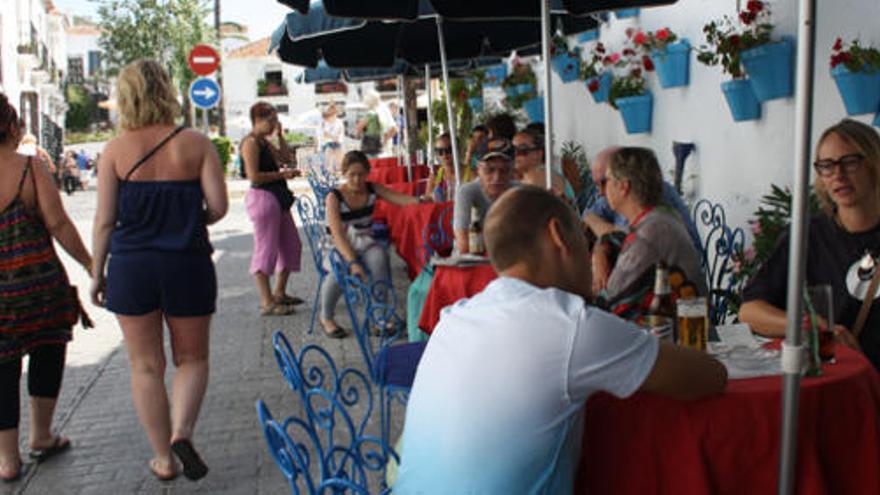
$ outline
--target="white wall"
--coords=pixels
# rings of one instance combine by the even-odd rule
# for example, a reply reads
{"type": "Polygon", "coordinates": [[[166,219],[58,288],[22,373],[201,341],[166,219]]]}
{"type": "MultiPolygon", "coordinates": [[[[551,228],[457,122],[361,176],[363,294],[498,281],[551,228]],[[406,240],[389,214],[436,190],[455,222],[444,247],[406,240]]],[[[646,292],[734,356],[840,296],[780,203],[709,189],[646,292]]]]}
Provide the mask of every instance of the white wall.
{"type": "MultiPolygon", "coordinates": [[[[591,157],[604,147],[618,144],[650,147],[656,151],[667,178],[671,180],[674,161],[671,149],[673,140],[695,142],[697,150],[688,158],[685,169],[685,193],[721,202],[726,207],[729,225],[744,227],[770,184],[790,185],[793,179],[794,98],[773,100],[763,103],[761,120],[736,123],[732,118],[719,86],[727,78],[718,67],[707,67],[697,62],[692,50],[689,87],[661,90],[654,76],[650,87],[654,95],[653,130],[650,134],[626,135],[620,114],[606,103],[596,105],[582,83],[562,84],[557,75],[553,75],[554,119],[557,151],[563,141],[574,140],[583,144],[591,157]],[[690,182],[686,179],[691,173],[698,176],[690,182]]],[[[828,60],[834,40],[838,35],[848,40],[858,36],[863,43],[880,47],[880,32],[876,28],[876,19],[880,18],[880,3],[876,0],[836,0],[818,2],[813,127],[814,141],[824,128],[846,116],[842,102],[829,72],[828,60]]],[[[625,27],[649,30],[669,27],[680,36],[689,38],[692,46],[703,44],[702,26],[710,20],[735,14],[736,1],[680,0],[676,5],[642,10],[636,19],[612,19],[602,26],[600,39],[613,47],[621,45],[625,27]]],[[[797,10],[796,0],[775,0],[770,3],[775,36],[795,36],[797,10]]],[[[866,115],[855,118],[870,123],[874,115],[866,115]]],[[[587,51],[593,43],[582,45],[587,51]]]]}

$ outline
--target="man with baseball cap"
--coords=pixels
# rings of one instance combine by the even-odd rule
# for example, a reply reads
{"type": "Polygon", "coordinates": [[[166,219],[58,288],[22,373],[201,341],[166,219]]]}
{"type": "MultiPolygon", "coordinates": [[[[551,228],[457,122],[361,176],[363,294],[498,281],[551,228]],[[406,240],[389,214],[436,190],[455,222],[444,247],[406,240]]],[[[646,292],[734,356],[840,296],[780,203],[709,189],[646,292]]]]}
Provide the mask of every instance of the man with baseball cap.
{"type": "Polygon", "coordinates": [[[493,138],[487,144],[486,152],[479,158],[477,170],[478,179],[466,184],[460,185],[455,196],[453,226],[456,250],[460,253],[468,253],[468,229],[471,223],[471,214],[472,208],[476,208],[481,220],[485,217],[486,213],[493,202],[503,193],[513,185],[512,178],[514,151],[510,141],[504,138],[493,138]]]}

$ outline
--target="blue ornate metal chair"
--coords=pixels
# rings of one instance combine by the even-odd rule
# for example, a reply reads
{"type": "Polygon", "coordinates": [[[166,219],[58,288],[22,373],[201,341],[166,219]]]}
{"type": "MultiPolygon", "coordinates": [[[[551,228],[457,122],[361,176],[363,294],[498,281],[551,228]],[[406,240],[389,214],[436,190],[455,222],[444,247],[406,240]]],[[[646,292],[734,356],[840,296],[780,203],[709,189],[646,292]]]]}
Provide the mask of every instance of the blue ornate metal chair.
{"type": "Polygon", "coordinates": [[[428,223],[423,229],[422,234],[423,241],[418,251],[419,259],[423,269],[430,265],[430,261],[435,253],[448,254],[451,250],[453,246],[453,237],[451,229],[451,217],[454,209],[452,205],[448,205],[438,213],[436,221],[428,223]]]}
{"type": "Polygon", "coordinates": [[[310,320],[309,333],[313,332],[320,296],[321,285],[328,274],[324,264],[324,257],[328,246],[328,242],[322,214],[314,201],[309,196],[299,195],[296,202],[296,208],[311,251],[318,278],[310,320]]]}
{"type": "Polygon", "coordinates": [[[370,278],[365,281],[356,276],[350,274],[348,263],[335,248],[329,255],[330,264],[342,290],[353,328],[370,376],[380,391],[380,414],[383,440],[388,443],[390,435],[390,411],[394,400],[405,405],[414,377],[417,366],[425,347],[425,341],[393,345],[394,341],[403,335],[404,329],[403,321],[396,313],[396,298],[389,280],[370,278]],[[378,329],[377,336],[372,335],[374,329],[378,329]]]}
{"type": "Polygon", "coordinates": [[[745,234],[741,228],[731,229],[726,222],[726,215],[723,207],[706,199],[700,199],[693,207],[693,219],[701,240],[701,257],[702,265],[707,277],[709,291],[710,319],[716,325],[724,323],[732,297],[737,297],[737,292],[740,288],[734,286],[734,280],[732,274],[735,254],[743,251],[745,240],[745,234]]]}
{"type": "Polygon", "coordinates": [[[332,182],[328,182],[323,180],[316,175],[308,174],[306,177],[315,197],[316,209],[320,220],[325,220],[326,216],[326,212],[325,201],[326,197],[334,187],[332,182]]]}
{"type": "Polygon", "coordinates": [[[410,285],[407,294],[407,333],[410,342],[427,340],[427,336],[419,329],[418,324],[422,309],[429,290],[433,276],[433,268],[430,261],[434,254],[447,255],[451,252],[453,245],[453,236],[451,230],[451,216],[453,212],[453,205],[448,205],[439,212],[435,221],[429,223],[423,228],[422,235],[423,243],[418,249],[418,257],[422,269],[410,285]]]}
{"type": "Polygon", "coordinates": [[[275,420],[265,403],[259,399],[256,404],[258,418],[271,455],[287,480],[293,494],[353,493],[367,495],[371,493],[390,493],[390,489],[384,487],[384,469],[391,460],[399,462],[398,454],[379,439],[359,431],[349,415],[347,407],[339,400],[340,396],[329,393],[322,389],[308,389],[305,393],[304,407],[307,412],[307,420],[291,416],[280,422],[275,420]]]}

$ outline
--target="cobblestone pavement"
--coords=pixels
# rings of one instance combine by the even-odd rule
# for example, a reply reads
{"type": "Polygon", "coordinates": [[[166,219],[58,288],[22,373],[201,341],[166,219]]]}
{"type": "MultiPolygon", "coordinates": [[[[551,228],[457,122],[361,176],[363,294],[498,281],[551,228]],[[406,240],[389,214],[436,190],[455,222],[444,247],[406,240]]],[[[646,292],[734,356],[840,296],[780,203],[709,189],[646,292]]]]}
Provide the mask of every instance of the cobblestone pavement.
{"type": "MultiPolygon", "coordinates": [[[[211,470],[205,479],[193,483],[181,477],[171,483],[160,483],[150,474],[146,463],[153,455],[134,411],[130,394],[128,361],[118,325],[111,314],[87,304],[88,275],[62,252],[61,256],[97,327],[91,330],[76,329],[74,341],[69,345],[67,369],[55,419],[55,429],[72,439],[73,447],[69,452],[31,469],[26,477],[16,484],[0,485],[0,494],[112,494],[147,493],[280,494],[290,491],[268,452],[257,422],[254,404],[261,397],[278,418],[300,411],[300,406],[279,374],[271,348],[271,333],[282,328],[296,349],[311,341],[322,344],[341,366],[365,367],[354,337],[334,341],[319,334],[307,335],[310,305],[287,317],[259,318],[255,285],[247,272],[253,240],[243,201],[247,186],[243,181],[230,181],[230,212],[226,218],[211,228],[219,285],[218,310],[212,326],[210,382],[193,441],[211,470]]],[[[63,197],[65,206],[85,241],[90,246],[95,203],[94,190],[63,197]]],[[[291,276],[288,291],[311,301],[318,280],[304,237],[302,273],[291,276]]],[[[404,306],[407,282],[400,258],[391,256],[399,307],[404,306]]],[[[21,443],[23,456],[27,453],[27,405],[23,389],[21,443]]],[[[336,311],[341,323],[350,328],[342,300],[336,311]]],[[[308,190],[304,181],[296,181],[297,192],[308,190]]],[[[167,377],[168,386],[174,366],[169,361],[167,377]]],[[[401,411],[397,408],[395,422],[399,430],[401,411]]]]}

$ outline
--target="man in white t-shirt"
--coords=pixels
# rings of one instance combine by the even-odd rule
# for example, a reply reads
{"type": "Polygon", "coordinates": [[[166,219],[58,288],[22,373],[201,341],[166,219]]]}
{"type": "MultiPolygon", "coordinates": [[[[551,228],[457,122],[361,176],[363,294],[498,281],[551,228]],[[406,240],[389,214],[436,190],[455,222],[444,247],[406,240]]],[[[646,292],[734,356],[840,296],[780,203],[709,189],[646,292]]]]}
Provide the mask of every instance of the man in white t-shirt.
{"type": "Polygon", "coordinates": [[[726,385],[725,367],[706,353],[677,347],[654,337],[634,325],[589,305],[591,287],[589,252],[576,215],[570,207],[547,191],[529,185],[505,192],[488,211],[484,232],[487,248],[499,277],[481,293],[445,309],[419,364],[407,408],[399,476],[393,491],[400,494],[441,494],[466,493],[493,494],[526,493],[566,494],[572,491],[581,438],[582,407],[591,394],[602,390],[622,398],[641,390],[687,400],[720,393],[726,385]]]}

